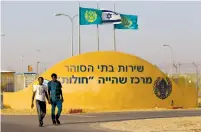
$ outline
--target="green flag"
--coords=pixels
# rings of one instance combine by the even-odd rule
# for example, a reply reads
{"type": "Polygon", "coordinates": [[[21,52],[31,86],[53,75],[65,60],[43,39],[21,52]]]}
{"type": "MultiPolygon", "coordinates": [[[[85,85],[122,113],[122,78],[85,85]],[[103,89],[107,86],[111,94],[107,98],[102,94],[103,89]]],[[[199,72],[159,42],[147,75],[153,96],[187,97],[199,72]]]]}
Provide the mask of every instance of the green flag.
{"type": "Polygon", "coordinates": [[[80,7],[79,10],[79,15],[80,25],[84,25],[97,24],[102,24],[102,11],[100,10],[89,8],[84,8],[80,7]]]}
{"type": "Polygon", "coordinates": [[[138,17],[135,15],[130,15],[120,14],[121,18],[121,23],[119,24],[114,24],[114,28],[117,29],[128,29],[137,30],[138,29],[138,25],[137,21],[138,17]]]}

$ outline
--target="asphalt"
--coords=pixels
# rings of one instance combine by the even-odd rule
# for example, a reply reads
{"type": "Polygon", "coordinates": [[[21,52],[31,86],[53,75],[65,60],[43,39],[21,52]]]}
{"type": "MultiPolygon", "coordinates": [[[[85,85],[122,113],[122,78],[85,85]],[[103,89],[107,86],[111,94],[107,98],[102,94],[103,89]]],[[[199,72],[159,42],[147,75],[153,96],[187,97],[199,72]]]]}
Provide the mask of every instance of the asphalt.
{"type": "Polygon", "coordinates": [[[110,122],[114,121],[133,120],[141,119],[158,118],[178,117],[197,116],[201,116],[201,109],[196,109],[198,110],[187,110],[157,111],[148,111],[128,112],[124,112],[102,113],[81,114],[67,115],[62,115],[60,119],[62,125],[58,126],[53,126],[51,120],[50,116],[46,116],[44,120],[44,127],[40,128],[38,126],[37,116],[33,115],[2,115],[1,118],[1,128],[2,132],[53,132],[57,131],[62,132],[107,132],[107,131],[111,132],[111,130],[107,130],[99,127],[99,123],[102,122],[110,122]]]}

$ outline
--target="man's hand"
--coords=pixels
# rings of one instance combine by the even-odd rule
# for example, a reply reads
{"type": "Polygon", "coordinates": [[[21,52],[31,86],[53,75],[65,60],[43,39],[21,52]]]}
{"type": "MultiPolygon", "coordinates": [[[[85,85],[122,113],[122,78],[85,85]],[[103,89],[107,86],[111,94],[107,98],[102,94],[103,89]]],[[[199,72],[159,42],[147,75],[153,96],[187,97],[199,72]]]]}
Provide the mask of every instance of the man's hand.
{"type": "Polygon", "coordinates": [[[64,102],[63,97],[61,98],[62,104],[64,102]]]}
{"type": "Polygon", "coordinates": [[[35,107],[34,106],[33,102],[31,105],[31,108],[35,107]]]}
{"type": "Polygon", "coordinates": [[[51,104],[51,100],[49,98],[48,103],[51,104]]]}

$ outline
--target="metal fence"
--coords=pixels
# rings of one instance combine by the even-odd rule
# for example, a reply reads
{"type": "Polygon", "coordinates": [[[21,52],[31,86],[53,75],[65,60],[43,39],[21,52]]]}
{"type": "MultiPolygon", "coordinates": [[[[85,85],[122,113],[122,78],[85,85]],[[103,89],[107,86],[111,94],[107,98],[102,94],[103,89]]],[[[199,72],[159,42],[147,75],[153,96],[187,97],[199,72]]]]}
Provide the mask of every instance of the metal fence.
{"type": "MultiPolygon", "coordinates": [[[[198,96],[201,97],[201,79],[200,64],[186,63],[177,63],[172,66],[172,70],[173,74],[172,75],[173,79],[175,82],[175,83],[179,84],[183,84],[183,86],[191,85],[192,86],[198,88],[199,92],[198,91],[198,96]]],[[[162,71],[168,75],[170,72],[170,67],[166,66],[158,66],[161,70],[162,71]]]]}
{"type": "Polygon", "coordinates": [[[183,74],[176,75],[180,77],[177,79],[182,80],[184,81],[182,82],[180,80],[180,83],[183,83],[186,85],[184,86],[188,86],[191,85],[189,86],[194,87],[198,89],[198,96],[201,97],[201,79],[200,81],[201,75],[200,74],[198,75],[195,73],[187,73],[183,74]]]}
{"type": "Polygon", "coordinates": [[[18,74],[16,75],[15,76],[15,91],[18,91],[23,89],[27,87],[33,82],[34,82],[37,77],[37,75],[35,74],[18,74]]]}
{"type": "Polygon", "coordinates": [[[1,90],[5,92],[14,92],[14,73],[8,72],[4,72],[6,73],[1,73],[1,83],[0,81],[1,85],[1,90]]]}

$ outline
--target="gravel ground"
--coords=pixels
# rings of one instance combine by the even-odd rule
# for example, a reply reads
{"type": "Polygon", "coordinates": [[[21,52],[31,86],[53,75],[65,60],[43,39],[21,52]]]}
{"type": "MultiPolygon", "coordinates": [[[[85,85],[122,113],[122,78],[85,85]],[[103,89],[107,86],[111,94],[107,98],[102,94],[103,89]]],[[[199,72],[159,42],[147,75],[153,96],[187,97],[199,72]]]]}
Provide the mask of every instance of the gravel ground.
{"type": "Polygon", "coordinates": [[[129,132],[201,132],[201,116],[197,117],[189,117],[171,118],[167,118],[153,119],[135,120],[128,121],[114,122],[104,123],[100,123],[100,126],[104,128],[113,130],[129,132]]]}
{"type": "MultiPolygon", "coordinates": [[[[7,106],[7,105],[3,106],[6,108],[0,110],[0,115],[37,115],[37,113],[36,109],[26,108],[28,109],[18,109],[20,110],[13,109],[7,106]]],[[[173,109],[157,108],[158,107],[151,109],[137,109],[125,110],[121,110],[121,112],[136,111],[156,111],[171,110],[173,109]]],[[[85,113],[104,112],[102,111],[104,110],[99,110],[95,109],[97,110],[87,109],[83,109],[83,112],[85,113]]],[[[63,109],[62,114],[68,114],[69,109],[63,109]]],[[[201,98],[199,98],[198,101],[200,108],[201,106],[201,98]]],[[[118,112],[120,111],[107,110],[109,111],[103,111],[105,112],[118,112]]],[[[50,114],[50,110],[48,108],[47,110],[47,114],[50,114]]],[[[198,109],[196,108],[191,108],[192,110],[194,109],[198,109]]]]}
{"type": "MultiPolygon", "coordinates": [[[[36,109],[30,109],[32,108],[26,109],[17,109],[19,110],[8,108],[4,108],[6,109],[1,109],[0,111],[0,115],[37,115],[37,113],[36,109]]],[[[129,112],[146,111],[171,111],[174,109],[165,109],[159,108],[156,108],[152,109],[139,109],[127,110],[115,111],[109,110],[105,111],[101,110],[103,111],[99,110],[93,110],[83,109],[83,113],[96,113],[111,112],[127,112],[131,111],[129,112]]],[[[185,110],[196,110],[200,108],[190,108],[188,109],[176,109],[176,111],[185,110]]],[[[62,114],[69,114],[68,111],[69,113],[69,109],[63,109],[62,112],[62,114]]],[[[50,109],[47,109],[47,114],[49,115],[51,113],[50,109]]],[[[57,112],[57,109],[56,110],[57,112]]]]}

